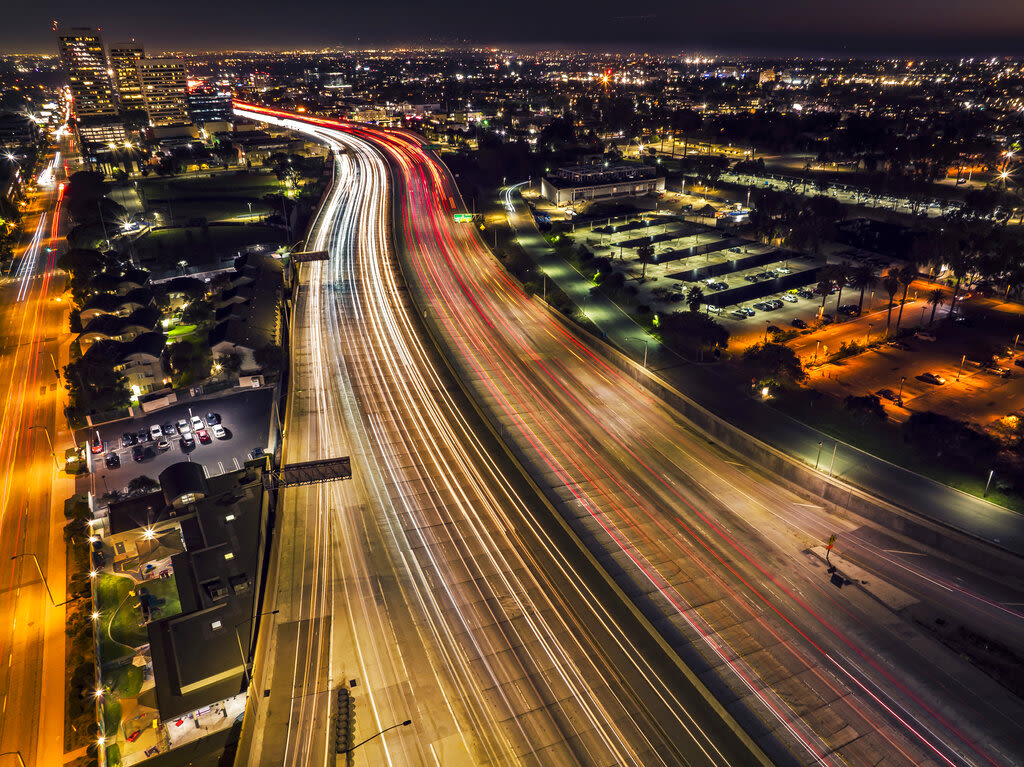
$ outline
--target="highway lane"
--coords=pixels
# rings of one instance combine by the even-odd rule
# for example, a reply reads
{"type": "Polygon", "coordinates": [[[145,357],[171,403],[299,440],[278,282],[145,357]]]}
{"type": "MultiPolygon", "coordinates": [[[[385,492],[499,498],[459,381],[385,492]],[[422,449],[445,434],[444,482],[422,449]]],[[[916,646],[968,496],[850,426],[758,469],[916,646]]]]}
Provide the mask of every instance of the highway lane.
{"type": "Polygon", "coordinates": [[[687,640],[703,647],[708,664],[729,668],[735,691],[773,724],[777,737],[791,749],[824,763],[841,758],[867,763],[894,751],[910,763],[1000,763],[1019,751],[1019,734],[1004,706],[1019,712],[1019,704],[967,666],[936,673],[932,666],[954,662],[949,653],[877,615],[876,605],[857,604],[857,594],[840,603],[829,589],[820,563],[799,556],[814,542],[792,528],[787,543],[772,540],[783,520],[775,519],[779,502],[798,519],[803,500],[782,492],[768,479],[732,466],[726,456],[716,455],[635,384],[623,378],[567,333],[499,271],[470,228],[451,224],[456,194],[450,180],[412,144],[387,134],[374,134],[378,142],[388,146],[406,181],[405,235],[411,264],[443,335],[483,399],[520,439],[524,457],[563,499],[568,513],[585,521],[610,568],[622,570],[653,608],[664,611],[667,632],[682,619],[687,640]],[[772,679],[779,673],[785,681],[806,677],[797,699],[772,679]],[[844,710],[846,727],[835,729],[830,709],[844,710]],[[752,647],[763,654],[756,666],[746,661],[752,647]],[[814,697],[831,702],[799,712],[814,697]],[[790,568],[796,577],[779,577],[790,568]]]}
{"type": "Polygon", "coordinates": [[[497,451],[478,436],[482,425],[467,420],[419,333],[396,277],[390,243],[390,192],[386,167],[376,151],[355,137],[320,134],[330,145],[347,147],[336,159],[337,183],[312,232],[310,248],[329,250],[332,260],[304,266],[293,334],[293,377],[285,443],[286,461],[350,454],[355,468],[353,482],[284,492],[279,533],[280,561],[273,579],[273,631],[262,687],[271,690],[268,704],[256,712],[249,764],[320,764],[329,756],[330,702],[337,685],[354,678],[359,739],[406,717],[414,722],[360,749],[368,763],[421,764],[751,764],[751,755],[718,719],[704,730],[676,694],[685,684],[678,669],[664,668],[656,648],[639,647],[627,622],[609,612],[607,595],[590,586],[578,563],[535,517],[528,489],[491,456],[497,451]]]}
{"type": "Polygon", "coordinates": [[[54,360],[60,359],[59,344],[67,339],[66,305],[57,301],[63,292],[63,276],[53,270],[63,234],[61,208],[63,171],[58,160],[55,182],[34,194],[25,213],[23,246],[16,250],[13,267],[0,288],[0,465],[5,466],[0,486],[0,752],[19,750],[28,765],[61,764],[64,753],[64,607],[53,606],[31,558],[11,559],[18,554],[35,554],[58,603],[64,600],[66,571],[63,537],[63,499],[72,492],[72,481],[57,472],[50,441],[60,450],[70,441],[63,418],[64,390],[54,373],[54,360]]]}

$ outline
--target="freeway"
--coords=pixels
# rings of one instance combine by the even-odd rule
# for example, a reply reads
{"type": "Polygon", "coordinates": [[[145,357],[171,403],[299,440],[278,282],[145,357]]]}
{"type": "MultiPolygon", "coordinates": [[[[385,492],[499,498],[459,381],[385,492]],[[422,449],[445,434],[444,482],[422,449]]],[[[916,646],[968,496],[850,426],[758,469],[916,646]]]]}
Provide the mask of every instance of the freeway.
{"type": "MultiPolygon", "coordinates": [[[[471,227],[453,223],[452,213],[461,209],[453,179],[413,135],[306,117],[302,122],[367,142],[388,158],[396,181],[396,218],[400,260],[415,304],[474,398],[564,517],[662,635],[778,762],[827,764],[1013,764],[1020,752],[1021,701],[915,627],[900,611],[927,602],[953,613],[977,612],[992,636],[1021,636],[1022,617],[1014,588],[978,577],[949,581],[940,563],[925,554],[919,564],[893,563],[904,554],[877,540],[855,522],[841,520],[694,433],[673,411],[603,360],[589,340],[579,337],[523,292],[497,264],[471,227]],[[838,591],[817,548],[831,531],[851,540],[848,554],[870,570],[901,567],[898,584],[839,577],[838,591]]],[[[272,119],[288,118],[287,114],[249,107],[249,113],[272,119]]]]}
{"type": "Polygon", "coordinates": [[[59,301],[64,291],[63,277],[53,271],[63,230],[62,203],[64,170],[58,154],[47,157],[47,174],[51,180],[32,195],[23,217],[24,243],[15,250],[15,258],[0,287],[0,456],[4,471],[0,486],[0,752],[19,751],[28,765],[62,764],[64,756],[64,641],[65,607],[52,605],[36,566],[28,554],[35,555],[57,603],[65,599],[65,572],[63,500],[73,492],[73,482],[60,472],[51,448],[68,444],[71,439],[61,414],[64,393],[54,369],[61,357],[60,345],[67,340],[66,305],[59,301]]]}
{"type": "Polygon", "coordinates": [[[284,434],[284,463],[351,455],[354,475],[352,482],[283,491],[265,611],[271,613],[257,649],[254,677],[269,696],[253,696],[243,731],[243,764],[325,764],[333,760],[333,690],[349,684],[357,712],[355,741],[409,718],[412,722],[360,747],[360,758],[371,764],[523,764],[748,765],[766,762],[750,741],[663,650],[607,582],[591,583],[593,567],[550,518],[539,522],[534,507],[543,503],[502,456],[435,357],[396,278],[391,225],[391,181],[383,156],[369,142],[353,135],[307,128],[332,148],[336,179],[311,231],[309,248],[329,251],[330,260],[301,266],[292,333],[292,378],[284,434]]]}

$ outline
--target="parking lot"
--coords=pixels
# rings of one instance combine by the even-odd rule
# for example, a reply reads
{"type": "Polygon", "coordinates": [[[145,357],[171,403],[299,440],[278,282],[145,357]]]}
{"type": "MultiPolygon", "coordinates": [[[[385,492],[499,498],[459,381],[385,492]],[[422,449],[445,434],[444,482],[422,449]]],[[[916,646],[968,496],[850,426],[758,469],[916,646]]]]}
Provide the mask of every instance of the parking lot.
{"type": "Polygon", "coordinates": [[[156,479],[161,472],[171,464],[187,460],[201,463],[208,477],[240,469],[254,448],[268,446],[273,389],[263,388],[179,404],[132,419],[109,423],[89,430],[87,437],[90,447],[98,434],[103,446],[102,452],[94,453],[90,450],[90,469],[95,479],[94,492],[99,495],[115,490],[125,493],[129,483],[135,477],[146,476],[156,479]],[[184,446],[176,424],[181,418],[188,422],[194,414],[202,419],[209,437],[208,444],[195,439],[192,447],[184,446]],[[207,421],[207,413],[218,415],[225,434],[220,438],[215,438],[207,421]],[[149,433],[153,426],[161,428],[161,440],[166,440],[166,448],[149,433]],[[114,454],[119,465],[107,466],[106,456],[114,454]],[[123,437],[127,433],[135,436],[136,444],[125,444],[123,437]],[[143,454],[142,460],[132,460],[135,447],[143,454]],[[174,427],[174,434],[166,433],[165,426],[174,427]]]}

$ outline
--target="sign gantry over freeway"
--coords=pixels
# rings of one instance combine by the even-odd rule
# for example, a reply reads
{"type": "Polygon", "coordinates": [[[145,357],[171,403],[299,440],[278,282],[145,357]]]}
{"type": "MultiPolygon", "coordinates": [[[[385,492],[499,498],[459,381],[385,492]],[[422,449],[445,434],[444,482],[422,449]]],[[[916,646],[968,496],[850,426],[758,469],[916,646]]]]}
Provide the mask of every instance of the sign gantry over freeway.
{"type": "Polygon", "coordinates": [[[352,475],[350,457],[342,457],[292,464],[285,466],[276,471],[270,470],[265,471],[262,476],[265,489],[308,485],[325,482],[351,479],[352,475]]]}
{"type": "Polygon", "coordinates": [[[320,251],[309,251],[292,253],[291,256],[293,263],[298,263],[328,260],[328,253],[325,249],[320,251]]]}

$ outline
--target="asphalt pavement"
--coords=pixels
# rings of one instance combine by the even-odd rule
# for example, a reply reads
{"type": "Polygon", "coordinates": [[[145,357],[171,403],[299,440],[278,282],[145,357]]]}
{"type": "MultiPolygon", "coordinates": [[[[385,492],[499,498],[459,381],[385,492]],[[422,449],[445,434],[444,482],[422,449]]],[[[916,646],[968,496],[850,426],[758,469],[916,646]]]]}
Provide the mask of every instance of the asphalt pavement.
{"type": "Polygon", "coordinates": [[[89,443],[98,431],[104,446],[103,453],[90,454],[94,490],[98,496],[116,489],[124,493],[133,477],[148,476],[154,479],[171,464],[186,460],[201,463],[209,477],[240,469],[255,447],[268,447],[273,388],[265,387],[257,390],[248,389],[217,397],[192,400],[130,419],[105,424],[81,433],[89,443]],[[146,449],[146,458],[138,463],[132,459],[132,447],[122,445],[122,434],[128,432],[135,434],[154,425],[175,424],[180,418],[189,421],[192,413],[205,420],[208,412],[219,414],[226,438],[218,439],[207,429],[212,441],[204,445],[195,438],[195,446],[189,451],[182,446],[179,433],[163,437],[171,445],[165,450],[159,450],[156,441],[149,439],[140,443],[146,449]],[[104,457],[111,452],[115,453],[121,462],[118,468],[107,468],[104,457]]]}
{"type": "MultiPolygon", "coordinates": [[[[658,343],[615,304],[598,292],[591,296],[591,284],[558,256],[540,235],[519,193],[512,194],[513,213],[508,214],[521,245],[540,268],[586,312],[607,340],[638,362],[646,355],[647,366],[684,395],[755,438],[813,466],[821,443],[833,447],[837,440],[774,409],[755,398],[738,393],[735,386],[710,366],[689,363],[658,343]]],[[[836,476],[879,497],[928,519],[998,546],[1018,556],[1024,556],[1024,516],[959,491],[885,461],[839,441],[834,469],[836,476]]]]}

